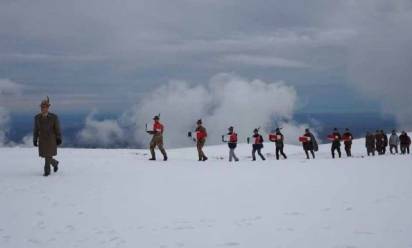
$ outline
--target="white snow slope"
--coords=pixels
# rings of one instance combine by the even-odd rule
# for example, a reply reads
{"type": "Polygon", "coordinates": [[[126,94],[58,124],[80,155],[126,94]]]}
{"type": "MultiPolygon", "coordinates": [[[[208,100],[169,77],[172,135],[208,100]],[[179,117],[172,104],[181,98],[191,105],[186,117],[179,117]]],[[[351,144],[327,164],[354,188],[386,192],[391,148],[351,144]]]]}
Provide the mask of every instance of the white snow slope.
{"type": "Polygon", "coordinates": [[[356,140],[353,147],[355,158],[330,159],[329,145],[322,145],[315,160],[306,160],[300,146],[286,146],[285,150],[290,159],[277,161],[273,157],[274,144],[265,144],[264,152],[269,156],[267,161],[250,162],[250,146],[245,144],[240,145],[237,152],[241,159],[240,163],[228,163],[226,145],[205,148],[210,160],[206,162],[198,162],[195,148],[169,150],[169,161],[149,162],[146,150],[114,150],[60,149],[58,158],[61,162],[60,171],[46,178],[42,176],[42,162],[34,148],[0,148],[0,248],[50,247],[54,248],[75,247],[95,248],[124,247],[142,248],[203,247],[243,247],[254,248],[279,247],[388,248],[412,248],[412,155],[389,155],[366,158],[360,156],[365,153],[362,140],[356,140]]]}

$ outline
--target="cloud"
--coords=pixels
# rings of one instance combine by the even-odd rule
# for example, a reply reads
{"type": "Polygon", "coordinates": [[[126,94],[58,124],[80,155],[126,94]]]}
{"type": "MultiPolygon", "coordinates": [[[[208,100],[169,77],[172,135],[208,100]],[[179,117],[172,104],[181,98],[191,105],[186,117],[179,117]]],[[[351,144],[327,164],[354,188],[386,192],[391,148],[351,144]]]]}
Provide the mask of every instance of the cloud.
{"type": "Polygon", "coordinates": [[[0,79],[0,96],[11,96],[20,95],[22,92],[23,86],[11,80],[7,79],[0,79]]]}
{"type": "MultiPolygon", "coordinates": [[[[15,82],[8,79],[0,79],[0,104],[5,100],[9,99],[9,97],[13,97],[21,94],[22,90],[23,87],[19,84],[15,82]]],[[[0,105],[0,146],[3,146],[9,143],[7,136],[9,129],[10,116],[8,110],[0,105]]]]}
{"type": "MultiPolygon", "coordinates": [[[[407,80],[410,76],[411,7],[411,0],[356,0],[342,1],[312,0],[309,9],[303,0],[279,1],[247,0],[201,1],[124,0],[121,5],[109,0],[90,0],[86,7],[81,0],[57,3],[51,0],[37,1],[0,1],[0,60],[4,69],[0,73],[12,78],[26,78],[25,85],[30,85],[31,94],[36,96],[52,89],[64,95],[93,93],[100,97],[105,95],[112,100],[92,101],[86,107],[113,106],[115,100],[117,110],[126,103],[132,103],[126,93],[149,91],[172,78],[184,78],[195,82],[207,84],[208,77],[222,71],[235,72],[244,76],[272,81],[279,78],[286,80],[298,90],[306,89],[313,85],[322,85],[332,88],[334,92],[346,92],[349,84],[353,93],[363,94],[369,104],[346,97],[320,97],[317,91],[308,92],[312,106],[316,106],[315,112],[323,111],[326,104],[331,112],[345,106],[344,111],[352,111],[350,106],[357,105],[369,111],[379,111],[381,104],[371,107],[375,102],[381,102],[386,112],[395,113],[400,123],[409,123],[412,115],[406,109],[410,88],[407,80]]],[[[9,99],[10,105],[17,109],[25,109],[24,98],[9,99]]],[[[80,101],[72,100],[73,105],[80,101]]],[[[80,108],[76,104],[73,109],[80,108]]]]}
{"type": "Polygon", "coordinates": [[[412,52],[412,29],[410,28],[412,24],[412,3],[409,1],[399,0],[390,2],[389,1],[368,1],[363,7],[364,11],[368,10],[372,13],[368,18],[353,14],[357,18],[352,18],[356,24],[359,22],[359,35],[349,45],[348,68],[348,73],[351,82],[354,87],[364,94],[366,98],[377,100],[382,107],[384,112],[395,115],[401,127],[412,128],[412,110],[410,100],[412,93],[412,52]]]}
{"type": "Polygon", "coordinates": [[[3,54],[0,54],[0,63],[28,63],[39,62],[50,63],[69,62],[73,62],[77,63],[84,62],[95,62],[102,61],[108,59],[108,58],[102,56],[88,55],[65,55],[41,53],[15,53],[13,54],[7,53],[3,54]]]}
{"type": "Polygon", "coordinates": [[[115,120],[104,120],[100,121],[95,119],[95,112],[91,112],[86,118],[85,122],[85,126],[77,135],[78,142],[82,145],[89,147],[113,147],[122,146],[126,140],[125,134],[123,130],[119,125],[119,123],[115,120]]]}
{"type": "MultiPolygon", "coordinates": [[[[149,129],[153,115],[160,113],[162,122],[166,125],[165,136],[166,145],[172,147],[187,146],[192,144],[186,135],[188,131],[194,131],[196,120],[202,119],[209,133],[208,144],[216,144],[220,142],[221,135],[227,132],[228,126],[234,126],[238,132],[240,140],[246,141],[246,137],[250,136],[254,128],[260,127],[268,131],[277,126],[283,125],[291,137],[297,137],[306,126],[300,126],[293,123],[292,117],[297,101],[297,96],[293,87],[288,86],[282,82],[269,83],[259,80],[248,80],[232,74],[218,74],[212,78],[206,86],[200,85],[192,86],[186,82],[175,81],[160,87],[145,97],[133,108],[125,113],[122,118],[122,123],[128,123],[134,126],[135,134],[135,139],[147,143],[150,137],[145,132],[145,126],[149,121],[149,129]]],[[[293,144],[297,139],[293,138],[288,141],[293,144]]]]}
{"type": "Polygon", "coordinates": [[[228,55],[223,57],[222,60],[225,62],[235,63],[247,65],[266,67],[292,68],[305,68],[309,67],[308,65],[303,62],[292,60],[276,57],[261,56],[241,54],[237,54],[235,55],[228,55]]]}
{"type": "Polygon", "coordinates": [[[33,147],[33,133],[32,135],[31,133],[26,135],[22,138],[21,143],[18,144],[18,146],[23,147],[33,147]]]}
{"type": "Polygon", "coordinates": [[[310,125],[295,123],[292,118],[298,101],[298,97],[294,88],[282,82],[268,83],[258,79],[250,80],[232,74],[222,73],[216,75],[210,79],[207,85],[193,85],[185,81],[173,81],[161,86],[144,96],[136,105],[124,112],[118,120],[96,120],[93,113],[87,117],[84,129],[78,135],[79,142],[83,145],[95,147],[113,147],[126,144],[130,146],[146,147],[152,137],[145,132],[146,126],[151,129],[153,115],[160,114],[161,121],[165,126],[164,141],[167,147],[184,147],[193,145],[193,141],[187,137],[188,131],[194,131],[197,119],[202,119],[209,133],[208,144],[220,144],[221,136],[226,133],[229,126],[234,126],[239,135],[240,142],[246,142],[247,137],[251,135],[254,128],[261,127],[263,131],[268,133],[276,127],[282,127],[286,135],[286,143],[297,144],[298,136],[310,125]]]}

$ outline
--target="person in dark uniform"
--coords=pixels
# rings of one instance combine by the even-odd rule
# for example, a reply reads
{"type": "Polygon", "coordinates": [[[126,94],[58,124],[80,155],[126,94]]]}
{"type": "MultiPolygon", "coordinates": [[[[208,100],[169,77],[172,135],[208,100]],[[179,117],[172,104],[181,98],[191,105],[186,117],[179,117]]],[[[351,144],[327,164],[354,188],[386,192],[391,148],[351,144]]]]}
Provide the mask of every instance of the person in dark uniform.
{"type": "Polygon", "coordinates": [[[306,140],[302,142],[302,145],[306,155],[306,158],[309,159],[309,150],[312,155],[313,159],[315,159],[315,152],[313,152],[318,150],[318,145],[316,140],[314,136],[309,130],[310,129],[305,129],[305,134],[302,136],[306,137],[306,140]]]}
{"type": "Polygon", "coordinates": [[[334,128],[333,132],[331,136],[332,143],[331,150],[332,158],[335,158],[335,149],[337,152],[340,159],[341,157],[341,152],[340,148],[341,144],[340,142],[341,140],[341,136],[337,128],[334,128]]]}
{"type": "Polygon", "coordinates": [[[376,130],[375,135],[375,148],[378,154],[378,155],[382,155],[383,154],[382,151],[383,151],[384,139],[380,131],[378,130],[376,130]]]}
{"type": "Polygon", "coordinates": [[[400,142],[400,146],[401,154],[409,154],[410,152],[411,139],[405,131],[403,131],[401,135],[399,137],[400,142]]]}
{"type": "Polygon", "coordinates": [[[374,135],[372,133],[368,132],[366,134],[365,141],[365,145],[367,150],[367,154],[368,156],[372,155],[375,156],[376,143],[376,139],[374,135]]]}
{"type": "Polygon", "coordinates": [[[345,132],[342,137],[344,144],[345,150],[347,157],[351,157],[352,156],[351,151],[351,149],[353,137],[349,129],[347,128],[345,128],[345,132]]]}
{"type": "Polygon", "coordinates": [[[270,140],[274,142],[275,142],[276,150],[276,159],[278,160],[280,159],[280,155],[282,155],[284,159],[287,159],[287,157],[285,153],[284,152],[284,135],[281,133],[280,128],[276,128],[275,133],[274,140],[270,140]]]}
{"type": "Polygon", "coordinates": [[[61,133],[59,119],[57,115],[49,112],[50,105],[50,101],[48,96],[46,99],[42,101],[40,105],[41,113],[37,114],[34,119],[33,138],[33,145],[37,147],[39,152],[39,156],[45,159],[44,172],[44,176],[49,176],[51,169],[52,165],[54,172],[58,172],[58,167],[59,161],[58,161],[52,157],[57,156],[57,146],[62,145],[62,135],[61,133]]]}
{"type": "Polygon", "coordinates": [[[388,138],[385,132],[383,131],[385,130],[381,130],[382,144],[382,149],[381,151],[382,155],[386,154],[386,152],[388,145],[388,138]]]}
{"type": "Polygon", "coordinates": [[[257,152],[259,156],[260,156],[262,160],[265,160],[265,158],[261,152],[261,150],[263,147],[263,137],[259,134],[259,130],[258,129],[254,129],[253,133],[254,133],[252,137],[253,142],[252,147],[252,160],[255,161],[256,159],[256,155],[255,157],[256,152],[257,152]]]}

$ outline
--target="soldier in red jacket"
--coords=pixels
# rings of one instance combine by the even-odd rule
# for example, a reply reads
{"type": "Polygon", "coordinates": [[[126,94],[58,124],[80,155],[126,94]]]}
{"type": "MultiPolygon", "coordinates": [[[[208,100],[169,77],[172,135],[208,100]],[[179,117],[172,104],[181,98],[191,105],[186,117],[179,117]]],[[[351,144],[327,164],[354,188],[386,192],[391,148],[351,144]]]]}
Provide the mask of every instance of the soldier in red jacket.
{"type": "Polygon", "coordinates": [[[162,160],[167,161],[168,158],[166,152],[164,148],[163,139],[164,126],[160,122],[160,117],[156,115],[153,119],[154,121],[153,126],[153,130],[149,132],[149,133],[153,135],[152,139],[150,143],[150,148],[151,158],[148,160],[156,160],[155,149],[156,145],[158,147],[162,154],[164,159],[162,160]]]}
{"type": "Polygon", "coordinates": [[[234,130],[233,126],[230,126],[228,130],[228,135],[227,133],[228,140],[225,140],[223,135],[222,137],[222,141],[228,143],[229,151],[229,162],[231,162],[234,158],[235,162],[238,162],[239,160],[235,153],[235,150],[237,146],[238,139],[237,134],[234,130]]]}
{"type": "Polygon", "coordinates": [[[276,128],[274,135],[273,133],[269,135],[269,139],[271,142],[275,142],[276,146],[276,158],[278,161],[280,157],[280,153],[284,158],[285,159],[287,159],[287,157],[283,150],[284,150],[284,135],[281,133],[280,128],[276,128]]]}
{"type": "Polygon", "coordinates": [[[340,133],[339,133],[337,128],[334,128],[333,132],[330,136],[330,139],[332,142],[331,150],[332,158],[335,158],[335,149],[337,152],[340,159],[341,157],[341,152],[340,147],[341,145],[340,140],[341,142],[341,137],[340,133]]]}
{"type": "Polygon", "coordinates": [[[352,141],[353,137],[349,129],[347,128],[346,127],[345,132],[342,136],[343,142],[344,140],[344,145],[347,156],[347,157],[351,157],[351,151],[352,141]]]}
{"type": "Polygon", "coordinates": [[[256,160],[256,156],[255,155],[257,151],[258,153],[258,155],[262,158],[260,159],[265,160],[265,158],[261,152],[261,150],[263,147],[263,140],[264,142],[262,135],[259,134],[259,130],[258,129],[254,129],[254,134],[252,137],[253,142],[252,147],[252,160],[254,161],[256,160]]]}
{"type": "Polygon", "coordinates": [[[204,152],[203,153],[203,148],[205,144],[207,136],[207,132],[205,127],[203,127],[201,118],[197,121],[196,136],[197,149],[198,153],[199,161],[205,161],[208,159],[204,152]]]}

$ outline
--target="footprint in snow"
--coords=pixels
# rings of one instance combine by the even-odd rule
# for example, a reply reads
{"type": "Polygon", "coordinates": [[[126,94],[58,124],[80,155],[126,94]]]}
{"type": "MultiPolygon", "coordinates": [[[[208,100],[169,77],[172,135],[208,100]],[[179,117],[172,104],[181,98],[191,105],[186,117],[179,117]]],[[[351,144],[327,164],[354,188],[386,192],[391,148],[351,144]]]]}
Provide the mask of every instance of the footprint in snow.
{"type": "Polygon", "coordinates": [[[27,241],[33,244],[40,244],[40,241],[36,239],[35,239],[31,238],[33,239],[28,239],[27,241]]]}
{"type": "Polygon", "coordinates": [[[37,223],[37,227],[40,229],[45,229],[46,227],[46,226],[44,221],[40,221],[37,223]]]}
{"type": "Polygon", "coordinates": [[[237,242],[225,242],[227,243],[216,245],[219,246],[225,246],[229,247],[238,246],[241,244],[237,242]]]}
{"type": "Polygon", "coordinates": [[[300,212],[287,212],[285,213],[284,214],[284,215],[291,216],[303,216],[304,214],[300,212]]]}
{"type": "Polygon", "coordinates": [[[365,231],[354,231],[354,234],[361,235],[373,235],[376,233],[365,231]]]}
{"type": "Polygon", "coordinates": [[[175,227],[174,230],[179,230],[177,231],[186,230],[192,230],[196,228],[193,226],[177,226],[179,227],[175,227]]]}
{"type": "Polygon", "coordinates": [[[184,243],[178,242],[175,244],[177,247],[183,247],[186,245],[184,243]]]}
{"type": "Polygon", "coordinates": [[[75,227],[71,225],[68,225],[64,228],[68,231],[74,231],[75,229],[75,227]]]}
{"type": "Polygon", "coordinates": [[[11,236],[9,235],[6,235],[2,236],[2,238],[4,242],[8,242],[11,238],[11,236]]]}

